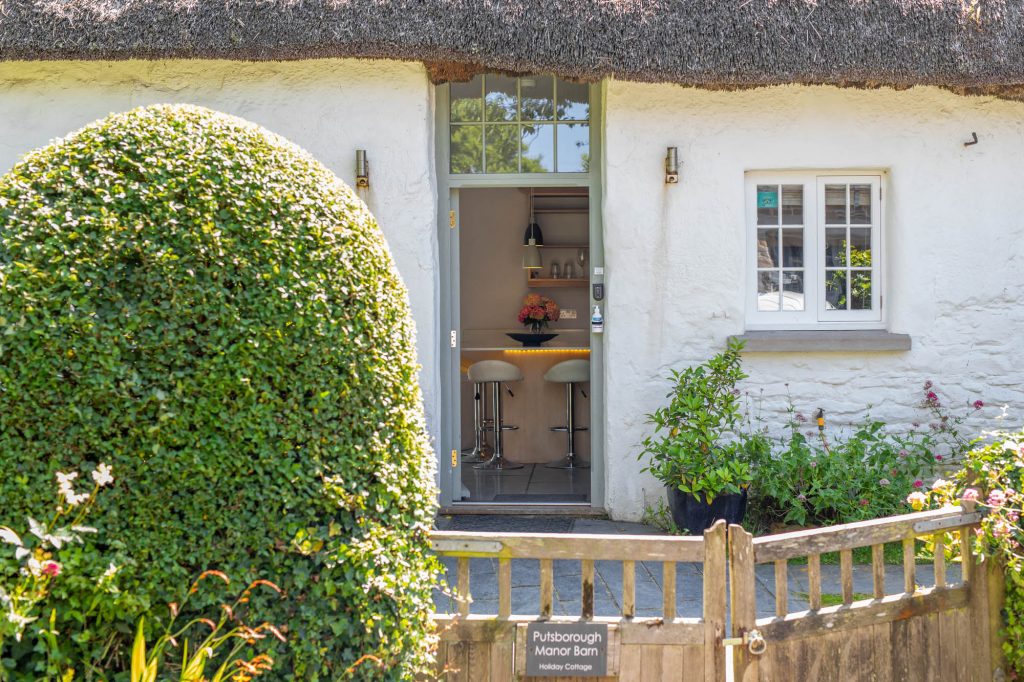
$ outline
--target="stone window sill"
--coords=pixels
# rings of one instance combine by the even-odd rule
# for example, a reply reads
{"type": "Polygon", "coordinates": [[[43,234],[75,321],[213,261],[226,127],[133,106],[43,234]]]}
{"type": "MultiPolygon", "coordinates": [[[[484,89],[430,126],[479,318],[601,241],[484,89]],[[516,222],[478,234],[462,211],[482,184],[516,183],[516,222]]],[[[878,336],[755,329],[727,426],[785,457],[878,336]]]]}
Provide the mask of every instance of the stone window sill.
{"type": "Polygon", "coordinates": [[[744,352],[892,352],[909,351],[912,346],[911,337],[906,334],[896,334],[883,330],[788,330],[784,331],[750,331],[731,338],[745,341],[744,352]]]}

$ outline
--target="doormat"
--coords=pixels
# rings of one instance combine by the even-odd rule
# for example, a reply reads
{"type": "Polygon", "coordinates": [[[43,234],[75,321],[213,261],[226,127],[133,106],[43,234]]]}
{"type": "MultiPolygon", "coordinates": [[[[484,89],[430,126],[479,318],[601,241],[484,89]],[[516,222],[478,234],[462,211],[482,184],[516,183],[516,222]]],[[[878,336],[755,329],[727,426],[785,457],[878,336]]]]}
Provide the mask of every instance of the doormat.
{"type": "Polygon", "coordinates": [[[533,516],[467,515],[453,515],[444,530],[469,532],[550,533],[569,533],[574,519],[565,517],[533,516]]]}
{"type": "Polygon", "coordinates": [[[532,494],[499,493],[492,498],[494,502],[527,504],[536,503],[584,503],[589,501],[588,497],[585,493],[573,494],[532,494]]]}

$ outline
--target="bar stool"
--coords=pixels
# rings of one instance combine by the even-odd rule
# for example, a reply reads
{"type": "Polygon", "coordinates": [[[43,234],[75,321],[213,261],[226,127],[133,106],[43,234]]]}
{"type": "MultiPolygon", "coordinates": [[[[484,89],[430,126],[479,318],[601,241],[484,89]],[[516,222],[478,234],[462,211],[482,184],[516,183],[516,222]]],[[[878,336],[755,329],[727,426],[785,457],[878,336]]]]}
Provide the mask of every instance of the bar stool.
{"type": "Polygon", "coordinates": [[[474,469],[494,470],[498,471],[523,468],[523,465],[512,462],[504,457],[502,450],[503,431],[517,429],[518,427],[503,424],[502,385],[508,382],[521,381],[523,377],[521,371],[516,365],[498,360],[485,360],[472,364],[468,370],[469,379],[475,383],[483,386],[485,392],[487,383],[492,385],[491,416],[492,425],[489,430],[493,430],[494,436],[493,455],[485,462],[474,465],[474,469]]]}
{"type": "Polygon", "coordinates": [[[575,451],[575,432],[588,430],[587,427],[576,426],[574,415],[574,396],[576,384],[590,381],[590,360],[574,359],[561,362],[553,366],[544,376],[545,381],[557,383],[564,383],[566,387],[566,426],[551,427],[551,431],[567,432],[567,452],[561,459],[547,464],[547,468],[570,469],[581,469],[589,467],[589,463],[577,459],[575,451]]]}
{"type": "Polygon", "coordinates": [[[471,462],[484,462],[493,454],[493,449],[487,440],[487,432],[490,428],[492,420],[487,417],[487,398],[484,383],[477,381],[473,381],[473,409],[474,445],[470,448],[464,449],[462,461],[471,462]]]}

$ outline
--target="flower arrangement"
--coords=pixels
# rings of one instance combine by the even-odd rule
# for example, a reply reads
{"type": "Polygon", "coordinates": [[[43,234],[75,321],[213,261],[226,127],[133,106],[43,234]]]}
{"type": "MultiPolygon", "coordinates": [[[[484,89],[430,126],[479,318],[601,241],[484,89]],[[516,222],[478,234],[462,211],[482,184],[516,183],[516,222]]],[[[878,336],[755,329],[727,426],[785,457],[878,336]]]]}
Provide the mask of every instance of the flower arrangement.
{"type": "Polygon", "coordinates": [[[518,321],[525,326],[529,326],[533,333],[538,333],[550,322],[558,321],[560,316],[560,309],[556,302],[549,298],[538,294],[530,294],[524,298],[522,307],[518,315],[518,321]]]}

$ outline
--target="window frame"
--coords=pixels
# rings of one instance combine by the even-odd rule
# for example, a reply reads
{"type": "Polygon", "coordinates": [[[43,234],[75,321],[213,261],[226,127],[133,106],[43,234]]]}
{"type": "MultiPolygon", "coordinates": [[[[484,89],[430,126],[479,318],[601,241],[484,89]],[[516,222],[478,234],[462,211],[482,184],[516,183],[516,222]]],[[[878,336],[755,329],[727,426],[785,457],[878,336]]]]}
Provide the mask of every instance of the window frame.
{"type": "Polygon", "coordinates": [[[470,83],[479,78],[480,82],[480,119],[463,121],[451,119],[451,88],[445,88],[445,98],[443,110],[448,162],[447,174],[452,177],[466,177],[555,176],[559,177],[588,176],[589,170],[559,170],[559,130],[561,126],[586,126],[588,155],[594,144],[593,128],[594,114],[594,89],[587,85],[587,119],[558,117],[559,86],[567,81],[551,74],[512,76],[489,72],[475,75],[470,83]],[[516,171],[488,171],[488,127],[504,127],[517,129],[516,139],[522,142],[524,128],[529,125],[550,129],[551,139],[551,160],[552,170],[536,171],[523,171],[523,151],[520,146],[516,156],[516,171]],[[451,141],[453,132],[456,127],[479,128],[481,144],[480,171],[475,172],[457,172],[452,169],[451,141]],[[523,78],[552,78],[552,111],[550,119],[523,119],[523,78]],[[501,78],[515,80],[515,115],[514,119],[488,120],[487,114],[488,78],[501,78]]]}
{"type": "MultiPolygon", "coordinates": [[[[804,171],[748,171],[745,176],[744,201],[745,271],[744,275],[746,328],[752,330],[829,330],[884,329],[886,321],[885,310],[885,206],[883,200],[886,176],[884,172],[877,170],[808,170],[804,171]],[[868,310],[826,310],[825,305],[826,270],[824,248],[826,234],[824,189],[826,184],[870,184],[874,210],[871,217],[871,246],[872,308],[868,310]],[[803,215],[804,245],[803,262],[805,307],[803,311],[758,311],[758,245],[757,186],[762,185],[797,185],[803,186],[803,215]]],[[[782,198],[780,190],[778,227],[799,227],[781,224],[782,198]]]]}

